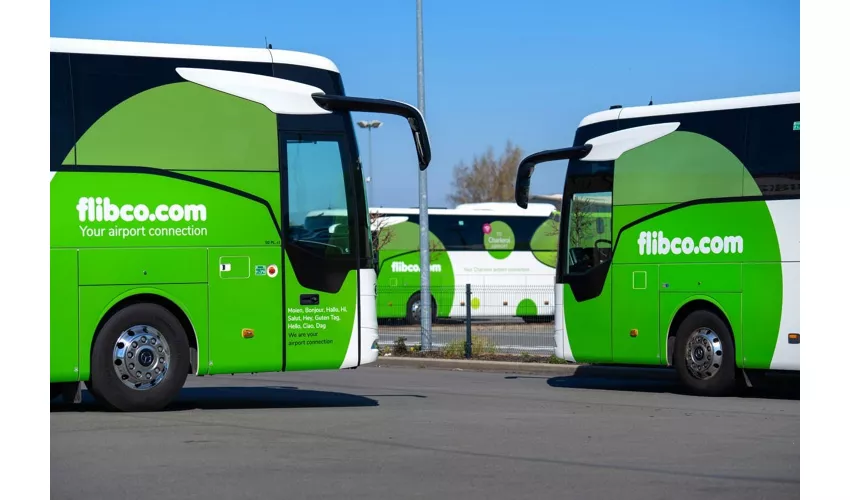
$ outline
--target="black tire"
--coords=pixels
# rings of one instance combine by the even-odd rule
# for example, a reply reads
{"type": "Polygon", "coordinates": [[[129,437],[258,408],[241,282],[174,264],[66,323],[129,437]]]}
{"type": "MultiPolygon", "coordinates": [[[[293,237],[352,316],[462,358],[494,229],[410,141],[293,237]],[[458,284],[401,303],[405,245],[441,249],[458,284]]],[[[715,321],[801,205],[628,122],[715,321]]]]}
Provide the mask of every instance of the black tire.
{"type": "Polygon", "coordinates": [[[552,316],[521,316],[522,320],[527,324],[536,324],[552,322],[555,318],[552,316]]]}
{"type": "MultiPolygon", "coordinates": [[[[412,295],[408,301],[406,309],[406,322],[410,325],[419,324],[420,322],[415,311],[415,306],[420,300],[421,295],[418,291],[412,295]]],[[[437,318],[436,303],[432,296],[431,305],[431,319],[433,325],[437,318]]]]}
{"type": "Polygon", "coordinates": [[[674,365],[681,381],[692,393],[703,396],[725,396],[733,393],[737,386],[736,379],[737,370],[734,344],[731,333],[725,322],[714,313],[706,310],[698,310],[689,314],[680,325],[676,333],[674,352],[674,365]]]}
{"type": "MultiPolygon", "coordinates": [[[[165,308],[159,305],[147,303],[132,304],[117,312],[106,322],[98,333],[93,346],[91,361],[91,380],[86,384],[94,396],[113,410],[131,412],[154,411],[161,410],[174,400],[185,383],[189,369],[189,348],[186,332],[177,318],[165,308]],[[123,365],[129,369],[131,358],[125,357],[118,361],[112,356],[116,345],[124,332],[130,329],[140,335],[150,330],[141,330],[143,324],[159,332],[159,348],[163,341],[167,343],[164,347],[170,354],[166,368],[160,370],[164,373],[161,380],[152,387],[141,389],[133,388],[127,385],[132,379],[125,383],[116,371],[116,366],[123,365]]],[[[139,353],[136,357],[140,363],[149,358],[142,353],[143,347],[135,352],[139,353]]],[[[155,359],[150,368],[160,367],[155,359]]],[[[138,386],[147,387],[147,382],[142,382],[138,386]]]]}

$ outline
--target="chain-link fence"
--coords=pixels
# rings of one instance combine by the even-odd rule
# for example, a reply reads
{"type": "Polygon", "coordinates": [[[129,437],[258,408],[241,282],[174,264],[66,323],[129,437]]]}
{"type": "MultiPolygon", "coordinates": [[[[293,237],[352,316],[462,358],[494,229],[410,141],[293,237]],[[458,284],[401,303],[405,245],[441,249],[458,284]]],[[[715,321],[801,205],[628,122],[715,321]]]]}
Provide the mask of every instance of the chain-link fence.
{"type": "MultiPolygon", "coordinates": [[[[432,314],[431,347],[463,354],[468,336],[476,353],[488,354],[527,354],[549,355],[554,352],[554,286],[491,286],[481,285],[442,286],[432,287],[432,314]]],[[[421,346],[420,310],[421,304],[419,290],[400,287],[378,287],[377,294],[380,345],[390,346],[402,336],[407,346],[421,346]]]]}

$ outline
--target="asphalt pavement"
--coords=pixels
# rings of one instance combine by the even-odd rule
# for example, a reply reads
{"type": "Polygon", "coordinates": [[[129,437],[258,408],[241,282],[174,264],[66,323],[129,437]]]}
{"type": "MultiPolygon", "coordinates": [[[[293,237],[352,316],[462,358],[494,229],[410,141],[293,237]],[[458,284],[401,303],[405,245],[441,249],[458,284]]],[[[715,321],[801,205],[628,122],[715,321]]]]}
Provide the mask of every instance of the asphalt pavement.
{"type": "Polygon", "coordinates": [[[679,394],[676,381],[623,376],[618,378],[532,375],[387,367],[370,367],[343,371],[190,378],[178,401],[166,412],[139,414],[106,413],[85,394],[83,405],[52,404],[51,409],[51,497],[56,499],[139,498],[166,500],[345,498],[351,499],[486,499],[565,498],[588,499],[799,499],[800,455],[799,385],[773,386],[733,398],[702,398],[679,394]]]}

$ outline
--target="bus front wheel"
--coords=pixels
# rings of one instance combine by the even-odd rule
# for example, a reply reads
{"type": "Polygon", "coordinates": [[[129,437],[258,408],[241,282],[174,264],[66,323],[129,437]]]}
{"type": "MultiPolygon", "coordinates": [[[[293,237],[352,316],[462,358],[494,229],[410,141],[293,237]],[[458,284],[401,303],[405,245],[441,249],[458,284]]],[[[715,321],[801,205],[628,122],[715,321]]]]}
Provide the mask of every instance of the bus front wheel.
{"type": "Polygon", "coordinates": [[[705,310],[698,310],[689,314],[680,324],[676,334],[674,357],[674,365],[680,378],[690,391],[699,395],[710,396],[729,395],[736,388],[736,365],[735,350],[731,334],[725,322],[715,313],[705,310]]]}
{"type": "MultiPolygon", "coordinates": [[[[419,292],[417,292],[411,296],[408,302],[407,307],[406,320],[409,325],[420,324],[421,320],[421,296],[419,292]]],[[[436,303],[432,297],[431,304],[431,317],[432,323],[435,322],[437,318],[436,303]]]]}
{"type": "Polygon", "coordinates": [[[157,304],[140,303],[130,305],[118,311],[104,324],[97,336],[92,350],[90,390],[96,398],[113,409],[120,411],[154,411],[162,409],[176,397],[186,380],[189,368],[189,348],[186,333],[179,320],[167,309],[157,304]]]}

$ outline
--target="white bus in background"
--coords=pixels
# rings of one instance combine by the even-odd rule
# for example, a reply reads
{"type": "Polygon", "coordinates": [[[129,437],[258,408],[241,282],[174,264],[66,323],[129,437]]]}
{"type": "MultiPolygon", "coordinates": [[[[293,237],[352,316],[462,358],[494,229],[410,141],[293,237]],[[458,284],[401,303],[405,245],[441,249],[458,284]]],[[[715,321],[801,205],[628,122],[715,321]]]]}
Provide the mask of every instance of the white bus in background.
{"type": "MultiPolygon", "coordinates": [[[[513,203],[475,203],[460,205],[453,209],[429,209],[429,227],[431,234],[431,289],[433,318],[463,318],[466,314],[465,285],[470,283],[472,291],[471,312],[473,317],[519,317],[529,322],[551,320],[554,315],[554,275],[557,251],[559,213],[551,203],[530,204],[528,210],[522,210],[513,203]]],[[[419,322],[420,300],[419,210],[414,208],[372,208],[373,243],[377,254],[378,284],[378,320],[402,319],[414,325],[419,322]]]]}

